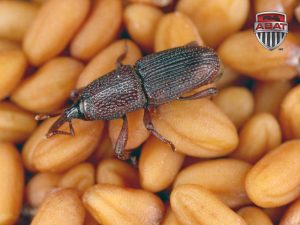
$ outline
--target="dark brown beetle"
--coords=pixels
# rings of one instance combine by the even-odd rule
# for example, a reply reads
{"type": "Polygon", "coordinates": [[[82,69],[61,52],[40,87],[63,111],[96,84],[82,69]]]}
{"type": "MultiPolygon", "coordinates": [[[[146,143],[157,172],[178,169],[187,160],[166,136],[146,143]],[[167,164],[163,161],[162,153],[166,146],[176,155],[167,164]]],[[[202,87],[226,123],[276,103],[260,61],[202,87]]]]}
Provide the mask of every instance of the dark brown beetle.
{"type": "MultiPolygon", "coordinates": [[[[151,110],[160,105],[175,100],[189,100],[196,99],[213,95],[217,93],[217,88],[209,88],[189,96],[182,97],[182,95],[198,87],[214,82],[220,73],[220,61],[216,53],[211,48],[197,46],[194,42],[187,45],[171,49],[148,55],[138,60],[134,66],[126,65],[121,65],[121,60],[126,56],[126,52],[118,58],[116,69],[115,70],[99,78],[80,90],[74,91],[71,95],[75,100],[73,105],[62,113],[60,117],[52,126],[49,130],[46,136],[48,138],[54,135],[59,134],[74,135],[74,131],[72,125],[71,120],[77,118],[84,120],[110,120],[118,118],[123,118],[123,125],[115,146],[115,152],[118,158],[123,159],[127,157],[124,150],[128,137],[128,125],[126,114],[127,113],[144,107],[144,123],[146,128],[159,139],[165,143],[169,144],[175,150],[173,143],[165,138],[155,130],[151,120],[151,110]],[[66,122],[69,122],[70,132],[66,132],[57,130],[66,122]]],[[[55,116],[50,114],[40,115],[36,116],[39,120],[55,116]]]]}

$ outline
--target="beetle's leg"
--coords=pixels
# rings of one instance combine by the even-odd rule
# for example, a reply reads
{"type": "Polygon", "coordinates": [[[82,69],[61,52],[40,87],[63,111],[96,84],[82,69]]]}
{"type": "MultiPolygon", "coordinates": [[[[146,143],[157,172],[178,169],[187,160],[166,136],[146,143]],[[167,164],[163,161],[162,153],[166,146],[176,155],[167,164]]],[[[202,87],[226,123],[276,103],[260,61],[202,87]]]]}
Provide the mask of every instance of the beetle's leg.
{"type": "Polygon", "coordinates": [[[122,62],[125,58],[128,52],[128,48],[127,41],[125,41],[125,49],[123,53],[118,57],[116,63],[116,67],[117,69],[121,67],[122,66],[122,62]]]}
{"type": "Polygon", "coordinates": [[[156,131],[152,122],[151,115],[151,108],[145,108],[144,111],[144,119],[143,117],[144,124],[147,130],[149,130],[151,133],[152,134],[161,141],[165,143],[170,145],[173,151],[176,151],[175,145],[170,141],[165,138],[157,131],[156,131]]]}
{"type": "Polygon", "coordinates": [[[213,87],[211,88],[209,88],[196,93],[188,96],[183,96],[176,98],[179,100],[191,100],[207,97],[217,94],[218,91],[217,88],[213,87]]]}
{"type": "Polygon", "coordinates": [[[69,121],[69,125],[70,133],[71,136],[75,136],[75,132],[72,124],[72,121],[69,121]]]}
{"type": "Polygon", "coordinates": [[[115,146],[115,153],[118,158],[123,160],[127,160],[129,157],[129,155],[125,153],[125,148],[128,138],[128,121],[126,115],[124,115],[123,118],[123,124],[117,140],[115,146]]]}
{"type": "Polygon", "coordinates": [[[199,47],[199,43],[197,41],[193,41],[188,43],[185,45],[188,47],[199,47]]]}

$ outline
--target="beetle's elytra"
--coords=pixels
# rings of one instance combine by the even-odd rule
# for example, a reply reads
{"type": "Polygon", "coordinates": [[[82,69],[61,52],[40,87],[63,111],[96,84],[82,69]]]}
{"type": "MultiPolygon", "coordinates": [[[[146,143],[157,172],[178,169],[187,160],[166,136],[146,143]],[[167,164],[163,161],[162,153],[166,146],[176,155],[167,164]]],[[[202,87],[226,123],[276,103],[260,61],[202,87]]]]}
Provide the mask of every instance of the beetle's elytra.
{"type": "MultiPolygon", "coordinates": [[[[126,113],[142,108],[144,108],[144,123],[146,128],[154,135],[162,141],[171,145],[174,151],[175,146],[156,131],[151,120],[151,109],[170,101],[175,100],[189,100],[196,99],[213,95],[217,92],[216,88],[209,88],[189,96],[182,97],[182,95],[198,87],[214,82],[219,75],[220,65],[220,61],[216,53],[211,48],[197,46],[194,42],[185,46],[166,50],[148,55],[138,60],[134,66],[120,64],[126,53],[118,58],[117,65],[115,70],[97,79],[82,89],[73,92],[74,104],[63,112],[59,118],[52,126],[46,135],[48,138],[54,135],[59,134],[74,135],[74,131],[72,125],[72,119],[78,118],[84,120],[109,120],[119,118],[123,118],[123,125],[115,146],[115,150],[117,157],[123,159],[127,157],[124,151],[128,136],[128,127],[126,113]],[[66,122],[69,122],[70,132],[66,132],[57,130],[66,122]]],[[[44,119],[55,115],[46,114],[44,115],[38,115],[36,119],[44,119]]]]}

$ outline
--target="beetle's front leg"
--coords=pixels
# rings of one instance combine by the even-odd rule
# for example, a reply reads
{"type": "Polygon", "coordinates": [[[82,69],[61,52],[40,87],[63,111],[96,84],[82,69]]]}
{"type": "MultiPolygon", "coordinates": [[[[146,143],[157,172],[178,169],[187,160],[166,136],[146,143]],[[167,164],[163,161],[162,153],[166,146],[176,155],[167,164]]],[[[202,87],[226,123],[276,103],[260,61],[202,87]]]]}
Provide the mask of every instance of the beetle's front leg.
{"type": "Polygon", "coordinates": [[[122,160],[126,160],[130,157],[128,156],[130,155],[125,152],[125,148],[128,138],[128,121],[126,115],[124,115],[122,119],[123,119],[123,124],[120,132],[115,145],[115,153],[117,157],[118,158],[122,160]]]}
{"type": "Polygon", "coordinates": [[[170,141],[162,136],[158,131],[156,131],[152,122],[151,115],[151,110],[154,108],[145,108],[144,111],[144,119],[143,117],[144,124],[147,130],[149,130],[151,133],[152,134],[161,141],[165,143],[170,145],[173,151],[176,151],[175,145],[170,141]]]}

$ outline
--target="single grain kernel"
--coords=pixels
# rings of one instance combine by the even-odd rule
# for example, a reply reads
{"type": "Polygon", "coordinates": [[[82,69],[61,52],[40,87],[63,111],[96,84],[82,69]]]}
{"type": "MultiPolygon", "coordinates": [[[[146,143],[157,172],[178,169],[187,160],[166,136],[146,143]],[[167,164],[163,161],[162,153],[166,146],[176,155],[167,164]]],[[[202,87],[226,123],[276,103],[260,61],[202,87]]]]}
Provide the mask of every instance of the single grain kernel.
{"type": "Polygon", "coordinates": [[[0,38],[0,53],[3,52],[9,51],[12,50],[20,50],[21,48],[21,47],[18,42],[7,39],[0,38]]]}
{"type": "Polygon", "coordinates": [[[139,162],[139,171],[141,186],[145,189],[153,192],[157,192],[161,191],[171,185],[182,165],[185,156],[177,152],[173,152],[170,146],[162,142],[152,135],[146,142],[143,146],[142,151],[139,162]]]}
{"type": "Polygon", "coordinates": [[[10,225],[15,224],[20,213],[21,208],[22,204],[24,184],[24,173],[21,159],[19,154],[16,148],[12,144],[1,142],[0,145],[0,166],[1,164],[0,177],[1,180],[0,185],[0,225],[10,225]]]}
{"type": "Polygon", "coordinates": [[[276,116],[278,115],[282,101],[288,92],[291,88],[291,84],[290,81],[285,80],[287,81],[264,82],[257,82],[255,86],[254,92],[255,102],[255,112],[267,112],[271,113],[276,116]]]}
{"type": "Polygon", "coordinates": [[[13,93],[11,97],[12,100],[19,105],[24,108],[34,112],[52,112],[61,109],[64,104],[68,98],[72,89],[75,87],[79,75],[83,68],[83,64],[74,59],[67,57],[58,57],[49,61],[45,64],[34,74],[22,82],[13,93]]]}
{"type": "Polygon", "coordinates": [[[293,203],[289,206],[287,210],[284,214],[280,221],[280,224],[278,225],[295,225],[300,224],[300,199],[299,199],[293,203]]]}
{"type": "Polygon", "coordinates": [[[298,139],[293,141],[289,141],[284,143],[266,155],[252,167],[247,176],[245,184],[246,191],[250,199],[257,205],[263,207],[276,207],[288,204],[300,196],[300,176],[299,172],[300,166],[299,162],[300,158],[300,142],[298,139]]]}
{"type": "Polygon", "coordinates": [[[291,89],[288,93],[283,100],[281,104],[279,117],[280,119],[281,128],[282,128],[285,139],[292,139],[299,138],[300,136],[300,130],[298,125],[300,121],[299,119],[300,111],[299,103],[300,99],[300,85],[297,85],[297,86],[291,89]]]}
{"type": "Polygon", "coordinates": [[[276,118],[272,114],[266,113],[258,113],[249,119],[243,127],[239,135],[240,139],[239,140],[239,145],[236,151],[234,151],[231,157],[239,159],[246,161],[250,163],[254,163],[257,161],[265,154],[281,144],[282,136],[280,126],[276,118]],[[255,144],[253,144],[253,140],[255,140],[255,144]]]}
{"type": "Polygon", "coordinates": [[[21,80],[23,76],[27,63],[25,56],[21,50],[12,50],[8,51],[4,51],[0,52],[0,100],[2,100],[7,97],[8,97],[10,93],[14,90],[21,80]]]}
{"type": "Polygon", "coordinates": [[[214,103],[206,99],[203,99],[195,101],[175,101],[160,106],[152,116],[154,126],[156,130],[175,145],[178,152],[183,153],[190,156],[207,158],[227,155],[237,147],[238,141],[237,132],[235,127],[225,114],[219,110],[214,103]]]}
{"type": "Polygon", "coordinates": [[[214,103],[228,116],[238,129],[249,119],[252,114],[254,110],[254,98],[252,94],[247,88],[243,87],[231,86],[220,91],[218,95],[216,95],[213,99],[214,103]]]}
{"type": "Polygon", "coordinates": [[[38,173],[30,179],[27,185],[26,190],[26,197],[27,201],[31,207],[36,208],[38,208],[42,203],[47,196],[52,191],[56,188],[58,188],[58,184],[60,179],[61,179],[61,175],[56,173],[38,173]]]}
{"type": "Polygon", "coordinates": [[[163,7],[168,5],[172,3],[172,0],[129,0],[129,2],[138,3],[144,3],[156,6],[163,7]]]}
{"type": "Polygon", "coordinates": [[[247,225],[273,225],[272,221],[271,220],[260,208],[252,206],[247,206],[249,207],[246,207],[239,209],[237,213],[246,221],[247,225]]]}
{"type": "Polygon", "coordinates": [[[174,213],[170,207],[169,207],[164,217],[164,219],[162,223],[162,225],[181,225],[177,219],[174,213]]]}
{"type": "Polygon", "coordinates": [[[88,188],[95,184],[95,169],[93,165],[89,163],[82,163],[75,166],[66,172],[61,178],[58,184],[59,187],[66,188],[71,188],[76,189],[81,195],[88,188]]]}
{"type": "Polygon", "coordinates": [[[37,146],[40,142],[41,140],[45,138],[45,135],[48,131],[50,127],[54,122],[56,118],[51,118],[41,123],[28,139],[26,141],[23,147],[22,152],[22,158],[24,165],[26,169],[32,172],[37,172],[37,171],[33,164],[33,154],[37,146]]]}
{"type": "Polygon", "coordinates": [[[258,80],[267,81],[277,81],[286,79],[290,79],[296,76],[298,72],[300,51],[300,42],[290,31],[289,34],[281,46],[285,51],[270,51],[266,49],[259,43],[252,30],[247,30],[245,31],[239,32],[232,35],[221,44],[218,50],[219,55],[223,62],[238,72],[242,73],[258,80]]]}
{"type": "Polygon", "coordinates": [[[198,45],[203,45],[203,42],[198,32],[196,27],[189,17],[188,17],[182,13],[178,12],[173,12],[175,13],[170,13],[165,15],[161,17],[158,23],[155,34],[155,41],[154,46],[156,52],[164,50],[171,48],[178,47],[195,41],[198,45]]]}
{"type": "Polygon", "coordinates": [[[224,204],[215,196],[210,192],[198,185],[187,184],[185,185],[181,185],[173,189],[171,196],[171,207],[180,223],[180,224],[185,225],[213,224],[232,225],[246,225],[245,221],[238,215],[228,207],[224,204]]]}
{"type": "Polygon", "coordinates": [[[143,190],[122,188],[114,185],[104,184],[100,185],[96,185],[86,191],[83,197],[83,203],[88,210],[100,224],[112,225],[119,224],[142,225],[159,225],[163,217],[164,210],[164,206],[160,199],[155,195],[149,192],[143,190]]]}
{"type": "Polygon", "coordinates": [[[30,135],[34,130],[37,124],[35,120],[33,115],[20,108],[13,104],[7,101],[7,102],[2,101],[1,103],[0,101],[0,141],[7,141],[16,143],[20,143],[25,141],[30,135]]]}
{"type": "Polygon", "coordinates": [[[178,175],[174,183],[174,188],[180,185],[189,184],[195,184],[203,187],[215,194],[223,203],[232,208],[239,207],[250,203],[245,190],[244,185],[245,178],[251,167],[251,165],[245,162],[239,160],[229,159],[220,159],[216,160],[210,160],[196,163],[183,169],[178,175]]]}
{"type": "Polygon", "coordinates": [[[117,185],[123,187],[133,188],[137,188],[139,187],[139,183],[138,172],[137,170],[127,163],[116,159],[105,159],[101,161],[100,161],[97,167],[96,176],[96,180],[98,184],[112,184],[117,185]]]}
{"type": "Polygon", "coordinates": [[[71,189],[61,189],[63,190],[58,190],[49,195],[44,201],[38,210],[30,225],[63,225],[67,224],[78,225],[82,225],[84,221],[85,215],[85,211],[77,192],[71,189]]]}
{"type": "Polygon", "coordinates": [[[124,60],[121,62],[126,65],[133,65],[141,56],[141,52],[138,47],[135,43],[129,40],[120,40],[113,43],[97,54],[87,65],[81,74],[77,83],[76,87],[79,88],[83,87],[87,85],[98,78],[115,69],[117,60],[119,56],[123,54],[126,50],[126,46],[127,44],[128,51],[124,60]]]}
{"type": "MultiPolygon", "coordinates": [[[[131,149],[133,149],[139,146],[149,137],[149,133],[147,129],[146,129],[143,121],[144,111],[145,110],[141,109],[136,111],[132,112],[126,114],[128,121],[128,139],[125,148],[126,150],[131,149]]],[[[113,120],[109,121],[109,135],[113,144],[114,146],[116,142],[122,127],[123,122],[122,119],[115,119],[117,120],[113,120]]]]}
{"type": "Polygon", "coordinates": [[[38,7],[35,4],[24,1],[19,1],[15,0],[11,1],[7,0],[2,0],[0,3],[0,37],[2,37],[17,41],[22,41],[23,38],[36,16],[38,11],[38,7]]]}
{"type": "Polygon", "coordinates": [[[70,49],[72,56],[85,60],[87,60],[91,58],[117,38],[121,27],[122,17],[122,0],[96,0],[90,13],[88,18],[84,24],[71,43],[70,49]]]}
{"type": "Polygon", "coordinates": [[[184,13],[190,17],[196,25],[205,44],[211,47],[216,47],[227,37],[232,34],[241,29],[247,18],[249,10],[249,5],[250,5],[248,0],[235,0],[229,1],[217,0],[213,1],[207,0],[180,0],[177,4],[176,9],[181,12],[184,13]]]}
{"type": "Polygon", "coordinates": [[[283,0],[285,1],[279,0],[270,0],[266,1],[262,0],[255,0],[254,5],[256,13],[272,11],[278,12],[282,12],[286,13],[287,17],[288,22],[289,21],[291,20],[293,16],[294,10],[298,2],[297,0],[283,0]]]}
{"type": "Polygon", "coordinates": [[[51,0],[42,5],[35,19],[24,37],[23,48],[30,61],[33,65],[40,65],[60,53],[66,46],[86,17],[89,9],[90,1],[86,0],[51,0]]]}
{"type": "MultiPolygon", "coordinates": [[[[45,133],[40,133],[38,130],[39,142],[33,142],[33,148],[31,158],[34,168],[39,171],[44,172],[61,172],[67,170],[88,158],[95,148],[96,148],[101,136],[104,125],[102,121],[91,121],[73,120],[73,124],[75,132],[75,136],[57,135],[48,139],[45,139],[45,133]]],[[[60,130],[69,131],[69,127],[68,124],[64,124],[60,130]]]]}
{"type": "Polygon", "coordinates": [[[163,12],[159,9],[150,5],[142,4],[131,4],[126,7],[124,14],[124,21],[129,34],[135,42],[141,46],[144,50],[148,52],[152,52],[154,48],[154,44],[155,32],[157,25],[160,19],[163,15],[163,12]]]}

